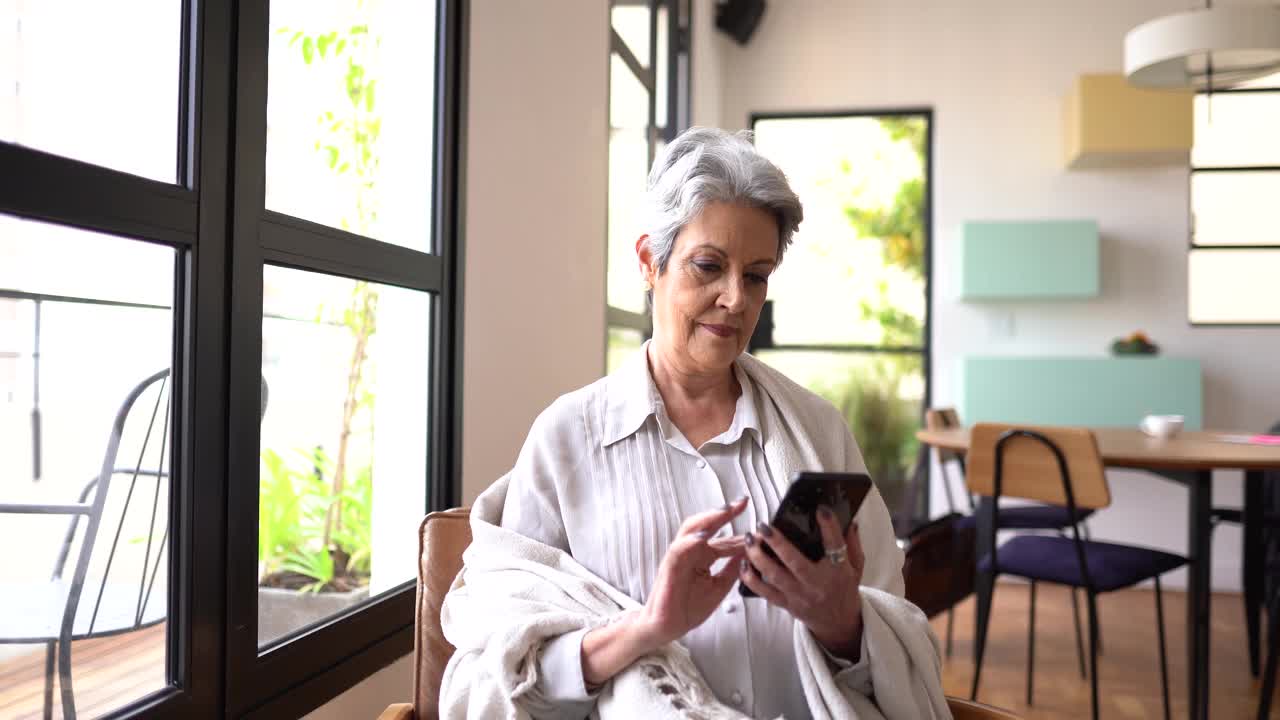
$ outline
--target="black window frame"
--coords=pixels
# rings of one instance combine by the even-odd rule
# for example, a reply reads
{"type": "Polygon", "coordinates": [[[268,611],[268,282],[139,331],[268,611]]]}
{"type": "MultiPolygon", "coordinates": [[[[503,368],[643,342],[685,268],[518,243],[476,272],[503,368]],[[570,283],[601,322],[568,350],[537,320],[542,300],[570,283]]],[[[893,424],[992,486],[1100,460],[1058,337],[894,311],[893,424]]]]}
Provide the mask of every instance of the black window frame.
{"type": "MultiPolygon", "coordinates": [[[[759,328],[747,350],[792,351],[874,354],[921,354],[924,385],[920,420],[923,427],[924,412],[932,407],[933,373],[933,326],[934,304],[933,299],[934,197],[935,115],[932,107],[891,107],[880,109],[861,109],[751,112],[748,121],[753,133],[759,121],[780,120],[880,117],[922,117],[926,122],[924,176],[924,225],[923,272],[926,309],[922,334],[923,344],[919,346],[887,346],[852,344],[781,344],[772,342],[771,327],[763,334],[759,328]]],[[[905,492],[914,492],[908,517],[897,519],[898,508],[890,508],[900,531],[911,529],[929,516],[931,489],[928,447],[921,442],[917,455],[914,473],[908,477],[905,492]]],[[[762,315],[762,323],[772,321],[762,315]]]]}
{"type": "MultiPolygon", "coordinates": [[[[605,62],[610,63],[613,55],[618,55],[638,82],[646,89],[648,99],[647,139],[648,143],[646,170],[654,164],[658,139],[668,144],[690,126],[692,73],[691,34],[693,10],[691,0],[610,0],[610,10],[619,6],[646,6],[649,11],[649,27],[647,68],[643,65],[612,25],[612,12],[609,17],[610,50],[605,62]],[[667,54],[664,60],[666,69],[666,116],[657,118],[658,77],[657,79],[659,8],[666,9],[667,54]]],[[[609,347],[608,330],[615,329],[639,331],[645,340],[652,336],[652,323],[649,311],[639,313],[608,305],[607,271],[609,234],[606,219],[606,285],[605,289],[606,327],[603,352],[607,359],[609,347]]],[[[606,112],[606,138],[612,138],[611,112],[606,112]]],[[[612,97],[612,85],[607,96],[612,97]]]]}
{"type": "MultiPolygon", "coordinates": [[[[1199,166],[1189,161],[1188,186],[1188,234],[1187,321],[1192,328],[1271,328],[1280,326],[1280,319],[1273,322],[1197,322],[1191,318],[1190,275],[1190,260],[1193,253],[1228,253],[1244,251],[1270,251],[1280,256],[1280,243],[1258,244],[1199,244],[1196,239],[1196,222],[1193,210],[1194,179],[1197,174],[1220,173],[1280,173],[1280,164],[1274,165],[1224,166],[1217,165],[1199,166]]],[[[1214,95],[1248,95],[1265,94],[1280,97],[1280,83],[1263,87],[1250,87],[1213,89],[1196,93],[1197,97],[1204,96],[1211,102],[1214,95]]]]}
{"type": "Polygon", "coordinates": [[[463,241],[461,223],[465,133],[465,70],[468,0],[436,0],[435,89],[432,172],[432,251],[421,253],[265,210],[264,197],[269,1],[187,0],[183,2],[176,182],[157,181],[3,141],[0,148],[0,213],[175,248],[172,361],[174,424],[171,460],[178,480],[170,487],[169,628],[166,637],[167,686],[108,713],[105,717],[193,718],[302,716],[413,649],[415,581],[407,581],[351,611],[259,652],[256,635],[256,563],[263,264],[268,263],[410,288],[432,294],[427,498],[422,512],[455,506],[460,501],[463,241]]]}

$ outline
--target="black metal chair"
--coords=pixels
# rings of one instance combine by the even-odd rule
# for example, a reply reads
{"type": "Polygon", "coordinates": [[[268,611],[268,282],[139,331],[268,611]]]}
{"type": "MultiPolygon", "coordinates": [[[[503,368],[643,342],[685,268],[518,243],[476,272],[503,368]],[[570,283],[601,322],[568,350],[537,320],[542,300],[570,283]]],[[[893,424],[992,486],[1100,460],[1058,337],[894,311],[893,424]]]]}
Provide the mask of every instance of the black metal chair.
{"type": "MultiPolygon", "coordinates": [[[[1251,545],[1257,542],[1256,536],[1246,527],[1242,537],[1241,570],[1246,630],[1249,653],[1250,671],[1255,677],[1259,674],[1261,635],[1261,618],[1267,598],[1265,590],[1253,584],[1260,582],[1263,577],[1268,576],[1267,555],[1251,545]]],[[[1280,471],[1261,472],[1263,479],[1259,486],[1250,488],[1246,479],[1245,504],[1258,503],[1262,507],[1257,514],[1264,529],[1280,523],[1280,471]]],[[[1246,525],[1245,508],[1214,507],[1211,512],[1211,528],[1223,522],[1246,525]]],[[[1269,434],[1280,435],[1280,421],[1269,428],[1269,434]]]]}
{"type": "MultiPolygon", "coordinates": [[[[1262,582],[1267,620],[1266,664],[1262,674],[1262,682],[1258,713],[1259,720],[1265,720],[1269,717],[1276,686],[1278,665],[1280,661],[1280,471],[1268,471],[1263,474],[1259,497],[1252,499],[1261,501],[1260,546],[1255,553],[1245,553],[1245,557],[1251,557],[1263,567],[1250,566],[1246,571],[1258,572],[1262,582]]],[[[1256,640],[1255,634],[1259,629],[1256,622],[1249,628],[1251,643],[1256,640]]],[[[1270,430],[1272,434],[1280,433],[1280,422],[1270,430]]],[[[1256,660],[1255,648],[1251,645],[1251,660],[1256,660]]],[[[1254,610],[1247,602],[1246,611],[1254,610]]]]}
{"type": "MultiPolygon", "coordinates": [[[[1184,557],[1152,549],[1083,539],[1079,527],[1073,525],[1073,537],[1021,534],[996,548],[996,530],[1002,510],[999,506],[1000,496],[1012,496],[1064,506],[1073,514],[1081,508],[1102,509],[1110,504],[1111,498],[1101,458],[1092,431],[1080,428],[1022,427],[985,423],[974,426],[970,436],[968,487],[977,494],[993,498],[995,518],[989,539],[992,553],[980,566],[991,594],[998,574],[1017,575],[1030,581],[1030,607],[1026,693],[1028,706],[1032,704],[1034,657],[1035,593],[1038,582],[1051,582],[1085,590],[1088,608],[1092,718],[1099,717],[1097,652],[1098,634],[1096,599],[1099,594],[1127,588],[1149,579],[1154,580],[1164,714],[1166,720],[1170,717],[1165,636],[1160,576],[1187,563],[1184,557]],[[1045,482],[1056,475],[1060,483],[1045,482]]],[[[990,612],[989,602],[978,620],[977,652],[971,697],[977,699],[990,612]]]]}
{"type": "Polygon", "coordinates": [[[132,632],[164,621],[169,597],[163,588],[156,592],[156,581],[168,540],[167,490],[171,412],[168,369],[149,376],[129,393],[115,416],[100,473],[85,485],[75,504],[0,504],[0,514],[67,515],[72,516],[48,583],[17,586],[0,583],[0,644],[42,644],[46,645],[44,718],[51,718],[54,668],[56,659],[63,717],[72,720],[76,715],[71,670],[72,641],[132,632]],[[122,439],[135,407],[148,415],[135,462],[120,456],[122,439]],[[119,578],[111,574],[122,546],[144,545],[139,578],[119,578]],[[140,499],[149,515],[145,544],[121,537],[131,510],[140,499]],[[118,485],[125,488],[119,516],[114,528],[102,526],[109,498],[119,491],[118,485]],[[108,544],[101,576],[90,576],[90,560],[108,544]],[[81,519],[87,524],[68,578],[67,567],[81,519]],[[159,453],[147,455],[154,442],[159,442],[159,453]],[[165,526],[157,541],[157,522],[165,526]]]}
{"type": "Polygon", "coordinates": [[[1271,705],[1276,685],[1278,665],[1280,665],[1280,525],[1273,525],[1268,528],[1266,545],[1267,557],[1266,579],[1267,611],[1267,651],[1265,668],[1262,673],[1262,682],[1257,716],[1258,720],[1267,720],[1270,716],[1271,705]]]}
{"type": "MultiPolygon", "coordinates": [[[[1067,508],[1048,504],[1030,504],[1006,507],[999,514],[997,527],[1002,530],[1047,531],[1063,534],[1065,529],[1087,520],[1093,513],[1093,509],[1083,509],[1070,513],[1067,508]]],[[[961,522],[961,528],[976,528],[974,499],[965,486],[965,456],[955,451],[935,448],[934,452],[941,470],[943,487],[950,512],[957,513],[957,504],[953,496],[953,486],[958,485],[960,493],[967,503],[967,515],[961,522]],[[959,483],[953,479],[951,471],[953,466],[959,468],[959,483]]],[[[958,414],[953,407],[931,409],[926,412],[925,423],[928,430],[948,430],[962,427],[958,414]]],[[[1085,677],[1085,664],[1078,603],[1074,588],[1071,593],[1079,669],[1081,677],[1085,677]]],[[[947,657],[951,657],[953,641],[954,608],[948,609],[945,651],[947,657]]],[[[1089,536],[1087,525],[1082,525],[1087,540],[1089,536]]]]}

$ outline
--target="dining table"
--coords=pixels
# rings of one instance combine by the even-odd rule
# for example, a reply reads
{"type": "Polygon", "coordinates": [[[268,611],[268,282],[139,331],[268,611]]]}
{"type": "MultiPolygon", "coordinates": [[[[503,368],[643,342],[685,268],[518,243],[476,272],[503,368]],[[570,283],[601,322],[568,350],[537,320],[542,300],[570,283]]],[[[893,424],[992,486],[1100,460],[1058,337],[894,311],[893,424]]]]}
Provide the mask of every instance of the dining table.
{"type": "MultiPolygon", "coordinates": [[[[1191,718],[1209,718],[1209,684],[1211,576],[1211,540],[1213,509],[1214,470],[1244,470],[1244,501],[1242,511],[1244,554],[1242,568],[1258,567],[1263,549],[1263,482],[1280,482],[1280,478],[1267,471],[1280,471],[1280,445],[1268,443],[1251,432],[1206,430],[1185,431],[1168,438],[1151,437],[1137,429],[1110,427],[1092,428],[1105,467],[1147,471],[1186,487],[1188,494],[1187,533],[1188,566],[1186,627],[1187,631],[1188,697],[1191,718]]],[[[1242,579],[1251,665],[1254,674],[1258,673],[1260,622],[1264,591],[1262,574],[1244,572],[1242,579]]],[[[969,448],[969,428],[920,431],[916,435],[923,445],[964,454],[969,448]]],[[[992,498],[982,496],[975,507],[979,558],[991,552],[992,498]]],[[[976,593],[980,617],[990,604],[990,584],[978,578],[976,593]]]]}

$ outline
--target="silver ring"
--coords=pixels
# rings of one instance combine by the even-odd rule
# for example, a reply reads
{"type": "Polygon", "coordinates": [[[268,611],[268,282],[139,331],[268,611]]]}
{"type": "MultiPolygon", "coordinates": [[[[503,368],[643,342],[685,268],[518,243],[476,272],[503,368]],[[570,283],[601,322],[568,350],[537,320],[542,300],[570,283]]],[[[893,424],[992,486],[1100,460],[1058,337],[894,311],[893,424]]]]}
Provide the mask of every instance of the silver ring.
{"type": "Polygon", "coordinates": [[[832,549],[825,552],[827,559],[834,565],[840,565],[848,562],[848,550],[847,545],[843,544],[838,548],[832,549]]]}

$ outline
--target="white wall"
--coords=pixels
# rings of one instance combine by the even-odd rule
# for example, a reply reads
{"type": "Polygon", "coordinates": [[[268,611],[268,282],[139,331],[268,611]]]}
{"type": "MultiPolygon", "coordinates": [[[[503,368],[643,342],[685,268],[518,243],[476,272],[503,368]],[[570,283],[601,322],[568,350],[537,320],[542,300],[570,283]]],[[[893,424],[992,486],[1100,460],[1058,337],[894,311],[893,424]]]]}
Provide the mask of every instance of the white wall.
{"type": "Polygon", "coordinates": [[[695,126],[719,127],[723,125],[721,114],[722,97],[724,92],[724,58],[728,51],[726,46],[733,42],[729,37],[714,28],[715,8],[714,0],[693,0],[692,5],[690,52],[691,64],[691,124],[695,126]]]}
{"type": "MultiPolygon", "coordinates": [[[[559,395],[595,380],[604,373],[605,322],[604,315],[608,33],[607,3],[595,0],[472,0],[471,7],[467,140],[463,470],[464,502],[468,502],[511,467],[535,416],[559,395]]],[[[309,720],[374,718],[387,704],[412,700],[412,659],[406,656],[310,714],[309,720]]]]}
{"type": "Polygon", "coordinates": [[[604,374],[605,316],[604,302],[607,152],[608,6],[601,0],[483,0],[472,4],[467,179],[463,465],[464,499],[468,502],[511,467],[535,417],[558,396],[593,381],[604,374]]]}
{"type": "MultiPolygon", "coordinates": [[[[1111,338],[1139,328],[1148,331],[1168,355],[1199,358],[1203,365],[1205,427],[1263,430],[1280,416],[1280,374],[1271,370],[1280,351],[1280,333],[1273,329],[1192,329],[1186,320],[1187,170],[1183,168],[1079,172],[1062,170],[1062,101],[1074,77],[1085,72],[1121,72],[1123,34],[1142,21],[1188,7],[1184,0],[971,0],[949,3],[914,0],[790,0],[772,2],[748,48],[722,42],[723,95],[719,118],[727,128],[745,127],[751,112],[814,109],[934,108],[934,404],[956,400],[955,366],[964,354],[1091,354],[1104,352],[1111,338]],[[1093,301],[988,305],[958,303],[953,279],[959,228],[966,219],[1096,218],[1102,232],[1102,296],[1093,301]]],[[[1110,472],[1115,505],[1092,524],[1099,536],[1185,552],[1186,499],[1181,487],[1141,473],[1110,472]]],[[[1214,587],[1239,588],[1239,531],[1225,525],[1214,532],[1214,587]]],[[[1215,478],[1215,503],[1239,505],[1239,473],[1221,472],[1215,478]]]]}

